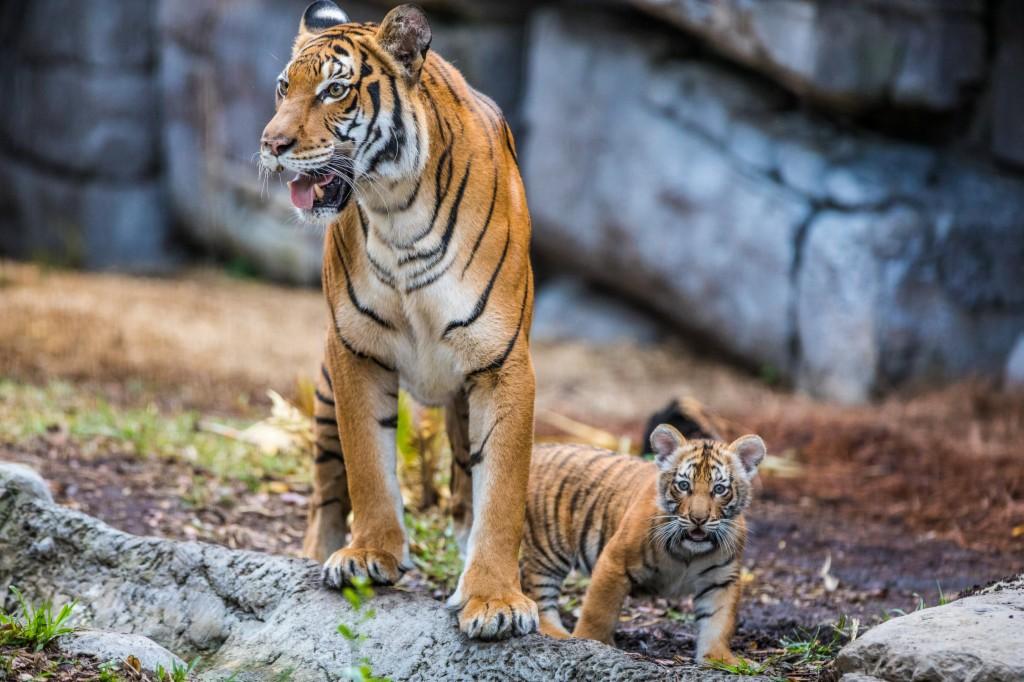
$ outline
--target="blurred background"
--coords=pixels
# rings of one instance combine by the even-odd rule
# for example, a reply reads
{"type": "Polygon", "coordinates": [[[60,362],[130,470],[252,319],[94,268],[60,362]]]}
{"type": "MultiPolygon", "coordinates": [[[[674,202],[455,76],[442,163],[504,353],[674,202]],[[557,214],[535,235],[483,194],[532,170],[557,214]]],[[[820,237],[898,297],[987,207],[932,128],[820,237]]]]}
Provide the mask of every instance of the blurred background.
{"type": "MultiPolygon", "coordinates": [[[[1001,0],[617,0],[561,3],[437,0],[428,3],[437,49],[503,107],[517,135],[535,226],[535,248],[540,274],[537,335],[648,339],[671,329],[753,371],[825,398],[857,403],[903,386],[934,385],[971,375],[1003,377],[1016,343],[1019,366],[1024,356],[1024,6],[1001,0]]],[[[287,58],[304,0],[38,0],[0,8],[0,255],[88,269],[167,274],[211,255],[237,269],[285,283],[317,284],[322,235],[294,223],[282,182],[261,193],[253,158],[259,134],[273,111],[272,84],[287,58]]],[[[346,2],[356,20],[378,20],[392,2],[346,2]]]]}
{"type": "MultiPolygon", "coordinates": [[[[647,419],[674,398],[693,396],[726,421],[730,433],[759,432],[768,443],[742,581],[747,595],[737,646],[758,660],[781,655],[798,630],[858,617],[864,626],[1022,569],[1024,509],[1024,3],[1014,0],[608,0],[604,2],[423,1],[433,26],[433,47],[502,106],[516,134],[533,220],[537,294],[532,346],[537,373],[537,436],[638,453],[647,419]]],[[[254,156],[306,0],[38,0],[0,5],[0,459],[32,464],[50,481],[56,498],[125,530],[297,555],[309,496],[309,410],[326,320],[318,283],[322,230],[296,223],[283,179],[261,188],[254,156]]],[[[443,597],[459,572],[459,558],[444,513],[446,452],[438,415],[403,402],[398,435],[417,571],[405,584],[443,597]]],[[[664,600],[632,600],[620,625],[620,644],[643,655],[682,661],[692,652],[693,615],[664,600]]],[[[772,670],[795,679],[818,679],[842,638],[832,637],[812,664],[772,670]]],[[[341,2],[354,20],[379,20],[393,2],[341,2]]],[[[586,582],[579,579],[562,600],[570,624],[586,582]]]]}

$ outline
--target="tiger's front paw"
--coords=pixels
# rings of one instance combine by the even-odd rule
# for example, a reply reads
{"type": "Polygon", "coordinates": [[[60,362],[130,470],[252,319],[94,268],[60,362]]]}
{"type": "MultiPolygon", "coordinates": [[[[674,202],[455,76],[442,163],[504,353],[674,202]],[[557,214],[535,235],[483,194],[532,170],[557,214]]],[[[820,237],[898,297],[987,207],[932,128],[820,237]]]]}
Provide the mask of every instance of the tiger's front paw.
{"type": "Polygon", "coordinates": [[[459,611],[459,629],[470,638],[486,640],[494,640],[503,639],[509,636],[522,636],[537,630],[539,619],[537,605],[519,591],[493,597],[470,597],[459,611]]]}
{"type": "Polygon", "coordinates": [[[376,585],[392,585],[400,579],[404,571],[399,561],[391,554],[382,550],[359,548],[344,548],[334,552],[324,564],[322,571],[323,582],[332,587],[339,588],[346,584],[351,584],[354,578],[368,579],[376,585]]]}

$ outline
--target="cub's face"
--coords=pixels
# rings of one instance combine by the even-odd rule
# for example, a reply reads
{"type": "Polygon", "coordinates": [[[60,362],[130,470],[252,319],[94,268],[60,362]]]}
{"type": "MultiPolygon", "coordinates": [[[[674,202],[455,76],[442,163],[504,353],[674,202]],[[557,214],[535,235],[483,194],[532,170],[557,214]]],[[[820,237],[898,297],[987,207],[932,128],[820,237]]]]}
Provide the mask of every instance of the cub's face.
{"type": "Polygon", "coordinates": [[[345,208],[354,193],[362,187],[372,188],[383,178],[400,177],[412,172],[419,159],[419,130],[408,103],[430,41],[430,29],[420,9],[402,5],[388,13],[380,27],[349,23],[347,16],[332,2],[321,0],[309,6],[303,16],[291,59],[279,76],[276,85],[276,112],[262,134],[260,156],[263,167],[270,172],[286,170],[296,174],[289,184],[292,202],[302,218],[312,222],[329,223],[345,208]]]}
{"type": "Polygon", "coordinates": [[[732,548],[739,540],[738,518],[750,502],[752,480],[765,453],[765,443],[756,435],[744,436],[729,444],[708,440],[686,440],[674,427],[663,424],[652,433],[651,442],[660,472],[658,483],[658,503],[664,514],[657,535],[669,550],[683,548],[692,554],[706,553],[718,547],[732,548]]]}

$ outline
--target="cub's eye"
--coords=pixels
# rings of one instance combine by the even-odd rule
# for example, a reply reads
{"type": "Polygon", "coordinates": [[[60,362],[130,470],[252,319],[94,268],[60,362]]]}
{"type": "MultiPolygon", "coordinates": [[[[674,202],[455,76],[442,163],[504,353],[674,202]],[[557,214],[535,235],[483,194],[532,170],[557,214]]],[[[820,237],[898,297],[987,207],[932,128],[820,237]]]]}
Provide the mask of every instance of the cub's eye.
{"type": "Polygon", "coordinates": [[[681,480],[676,482],[676,487],[680,492],[687,493],[690,491],[691,487],[689,482],[685,480],[681,480]]]}
{"type": "Polygon", "coordinates": [[[723,495],[727,492],[728,488],[723,484],[719,483],[714,486],[713,491],[714,494],[719,496],[723,495]]]}
{"type": "Polygon", "coordinates": [[[278,90],[278,94],[282,97],[286,96],[288,89],[288,82],[283,79],[279,79],[277,84],[278,90]]]}
{"type": "Polygon", "coordinates": [[[329,85],[324,92],[331,98],[339,98],[347,91],[347,87],[341,83],[335,82],[329,85]]]}

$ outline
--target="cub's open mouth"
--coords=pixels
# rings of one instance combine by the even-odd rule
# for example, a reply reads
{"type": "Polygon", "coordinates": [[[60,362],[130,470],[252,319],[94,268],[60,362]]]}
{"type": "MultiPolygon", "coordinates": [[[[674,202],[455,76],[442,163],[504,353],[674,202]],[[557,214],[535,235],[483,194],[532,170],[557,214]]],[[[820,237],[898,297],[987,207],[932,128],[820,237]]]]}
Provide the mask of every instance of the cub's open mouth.
{"type": "Polygon", "coordinates": [[[288,183],[290,189],[291,201],[296,208],[307,210],[311,210],[315,208],[331,208],[339,212],[347,203],[351,194],[351,187],[349,183],[344,181],[341,176],[335,174],[311,175],[300,173],[288,183]]]}
{"type": "Polygon", "coordinates": [[[708,533],[702,530],[698,530],[694,529],[686,532],[686,537],[690,540],[696,542],[701,542],[705,541],[709,539],[708,533]]]}

